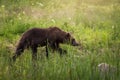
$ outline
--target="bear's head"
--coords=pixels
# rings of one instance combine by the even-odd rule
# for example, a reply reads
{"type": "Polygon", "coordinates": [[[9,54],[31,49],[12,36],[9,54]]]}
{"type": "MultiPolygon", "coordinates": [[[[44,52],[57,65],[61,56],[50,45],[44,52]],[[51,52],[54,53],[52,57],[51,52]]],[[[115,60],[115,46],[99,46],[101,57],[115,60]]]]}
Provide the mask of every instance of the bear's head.
{"type": "Polygon", "coordinates": [[[66,42],[72,45],[73,46],[77,46],[80,45],[76,42],[75,38],[72,37],[70,33],[66,33],[65,39],[65,43],[66,42]]]}

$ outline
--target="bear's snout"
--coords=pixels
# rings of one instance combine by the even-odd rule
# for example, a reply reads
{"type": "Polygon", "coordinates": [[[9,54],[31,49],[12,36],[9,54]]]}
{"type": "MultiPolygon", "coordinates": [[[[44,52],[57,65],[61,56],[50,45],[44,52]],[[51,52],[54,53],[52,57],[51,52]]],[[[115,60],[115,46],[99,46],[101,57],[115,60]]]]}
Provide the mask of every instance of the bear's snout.
{"type": "Polygon", "coordinates": [[[79,46],[79,42],[78,44],[75,39],[73,40],[72,41],[72,46],[79,46]]]}

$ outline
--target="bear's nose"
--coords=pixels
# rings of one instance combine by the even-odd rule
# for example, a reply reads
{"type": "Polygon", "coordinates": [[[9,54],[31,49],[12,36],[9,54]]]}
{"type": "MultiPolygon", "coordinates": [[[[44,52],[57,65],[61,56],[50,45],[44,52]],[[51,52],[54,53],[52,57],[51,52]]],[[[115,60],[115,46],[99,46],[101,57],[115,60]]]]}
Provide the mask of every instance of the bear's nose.
{"type": "Polygon", "coordinates": [[[75,44],[72,45],[74,46],[79,46],[79,44],[77,43],[75,44]]]}
{"type": "Polygon", "coordinates": [[[79,44],[77,42],[73,41],[72,44],[74,46],[79,46],[79,44]]]}

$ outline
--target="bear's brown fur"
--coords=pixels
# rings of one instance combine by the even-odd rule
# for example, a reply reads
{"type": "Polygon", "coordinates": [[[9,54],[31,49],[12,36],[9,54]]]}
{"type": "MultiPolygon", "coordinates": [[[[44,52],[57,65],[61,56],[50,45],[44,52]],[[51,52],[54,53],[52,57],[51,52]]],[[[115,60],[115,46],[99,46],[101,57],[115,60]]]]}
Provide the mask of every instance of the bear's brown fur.
{"type": "Polygon", "coordinates": [[[46,29],[40,28],[33,28],[25,32],[22,36],[20,40],[16,49],[16,51],[13,57],[12,57],[14,61],[15,61],[18,56],[21,55],[21,54],[24,50],[26,48],[31,48],[32,50],[32,59],[36,59],[37,57],[36,58],[37,54],[37,47],[42,46],[40,47],[45,46],[46,46],[46,55],[48,58],[48,51],[47,46],[53,48],[51,49],[56,50],[60,52],[61,55],[63,52],[67,52],[66,51],[60,48],[59,45],[61,43],[69,43],[74,46],[78,46],[78,44],[72,36],[68,33],[64,31],[63,31],[60,29],[56,27],[51,27],[49,28],[44,28],[46,29]]]}

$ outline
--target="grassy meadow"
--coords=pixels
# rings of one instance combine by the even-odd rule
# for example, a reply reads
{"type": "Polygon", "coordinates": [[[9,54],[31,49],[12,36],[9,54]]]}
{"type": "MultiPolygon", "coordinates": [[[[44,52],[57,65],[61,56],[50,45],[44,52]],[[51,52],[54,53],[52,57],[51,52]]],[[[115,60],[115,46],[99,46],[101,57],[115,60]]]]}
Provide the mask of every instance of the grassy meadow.
{"type": "Polygon", "coordinates": [[[120,1],[118,0],[0,0],[0,80],[120,80],[120,25],[120,1]],[[72,45],[61,44],[60,47],[67,50],[67,54],[60,57],[59,53],[57,52],[51,53],[53,52],[49,51],[49,59],[46,59],[45,52],[45,47],[39,47],[38,50],[38,58],[36,62],[32,62],[31,57],[31,50],[25,50],[23,54],[18,58],[16,62],[11,65],[11,61],[10,60],[14,53],[18,42],[22,34],[27,30],[34,27],[45,28],[49,27],[52,26],[56,26],[65,31],[70,32],[81,45],[76,47],[70,46],[72,45]],[[98,65],[101,63],[106,63],[112,66],[114,66],[115,70],[116,71],[112,72],[110,70],[106,73],[101,73],[98,69],[98,65]]]}

